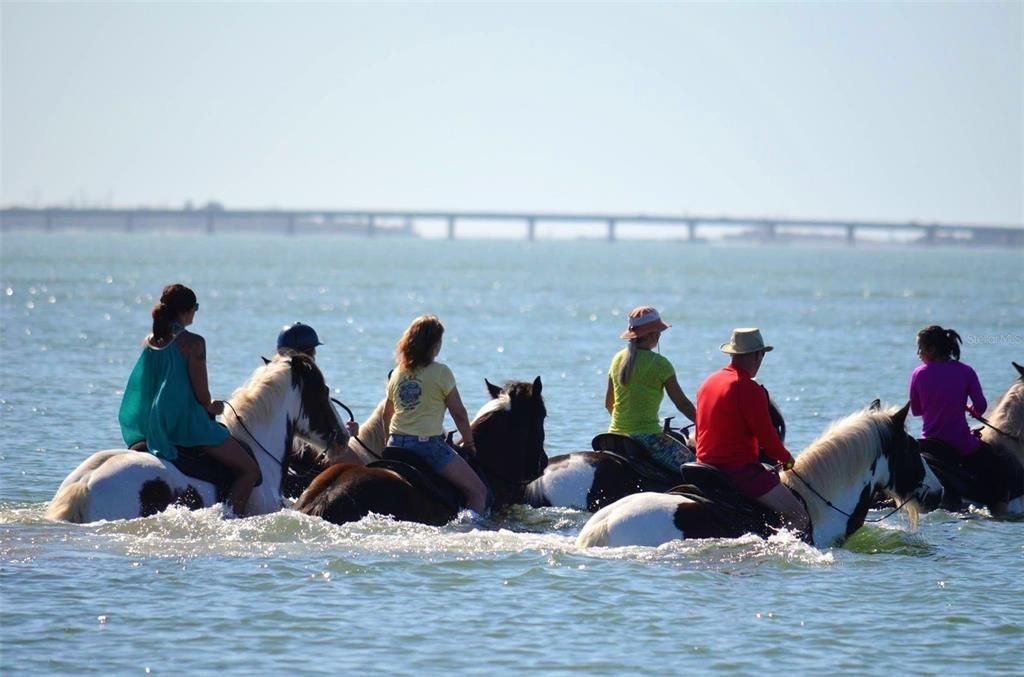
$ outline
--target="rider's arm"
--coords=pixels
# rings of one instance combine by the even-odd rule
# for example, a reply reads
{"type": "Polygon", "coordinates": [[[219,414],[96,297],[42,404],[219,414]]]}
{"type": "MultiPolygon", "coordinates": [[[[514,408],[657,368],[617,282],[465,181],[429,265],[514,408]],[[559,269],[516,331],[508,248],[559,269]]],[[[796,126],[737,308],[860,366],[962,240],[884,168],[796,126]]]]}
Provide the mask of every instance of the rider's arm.
{"type": "Polygon", "coordinates": [[[200,335],[192,334],[185,347],[188,364],[188,371],[195,396],[198,402],[209,412],[215,414],[223,413],[223,405],[218,406],[212,399],[209,389],[206,356],[205,340],[200,335]]]}
{"type": "Polygon", "coordinates": [[[391,420],[394,414],[394,405],[390,397],[385,398],[384,408],[382,414],[384,432],[390,431],[390,426],[391,420]]]}
{"type": "Polygon", "coordinates": [[[987,408],[987,402],[982,391],[981,385],[976,373],[971,368],[968,384],[968,394],[971,401],[970,412],[975,416],[979,416],[984,414],[987,408]]]}
{"type": "Polygon", "coordinates": [[[915,380],[916,373],[911,377],[910,386],[910,396],[911,414],[915,416],[921,416],[923,409],[915,380]]]}
{"type": "Polygon", "coordinates": [[[605,399],[605,405],[606,409],[610,415],[613,413],[614,403],[614,389],[611,377],[609,377],[607,384],[605,399]]]}
{"type": "Polygon", "coordinates": [[[475,445],[471,428],[467,412],[461,400],[457,387],[453,387],[445,399],[446,406],[461,436],[462,442],[462,446],[470,450],[475,450],[475,445]]]}
{"type": "Polygon", "coordinates": [[[696,412],[694,404],[686,395],[679,384],[676,375],[673,374],[664,384],[666,392],[676,408],[692,422],[696,421],[696,412]]]}
{"type": "Polygon", "coordinates": [[[764,390],[755,382],[751,380],[738,383],[738,392],[740,399],[740,409],[750,429],[754,434],[760,445],[769,456],[778,462],[787,463],[793,459],[792,455],[786,448],[772,422],[769,412],[768,398],[764,390]]]}

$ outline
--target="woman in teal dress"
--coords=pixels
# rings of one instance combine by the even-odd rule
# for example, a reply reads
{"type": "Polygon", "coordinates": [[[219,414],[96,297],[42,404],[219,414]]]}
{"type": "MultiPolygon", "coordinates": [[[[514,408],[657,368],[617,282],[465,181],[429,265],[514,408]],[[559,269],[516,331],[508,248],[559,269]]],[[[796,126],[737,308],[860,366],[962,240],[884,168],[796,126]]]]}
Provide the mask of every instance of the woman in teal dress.
{"type": "Polygon", "coordinates": [[[258,465],[229,434],[227,428],[212,418],[223,413],[225,402],[212,399],[209,391],[204,338],[185,329],[193,322],[199,306],[194,291],[180,284],[171,284],[164,288],[159,302],[152,310],[152,334],[145,339],[143,350],[128,380],[119,412],[119,421],[124,440],[130,448],[144,448],[161,459],[172,461],[178,456],[177,447],[205,447],[204,451],[237,474],[228,498],[237,516],[244,515],[249,496],[259,476],[258,465]]]}

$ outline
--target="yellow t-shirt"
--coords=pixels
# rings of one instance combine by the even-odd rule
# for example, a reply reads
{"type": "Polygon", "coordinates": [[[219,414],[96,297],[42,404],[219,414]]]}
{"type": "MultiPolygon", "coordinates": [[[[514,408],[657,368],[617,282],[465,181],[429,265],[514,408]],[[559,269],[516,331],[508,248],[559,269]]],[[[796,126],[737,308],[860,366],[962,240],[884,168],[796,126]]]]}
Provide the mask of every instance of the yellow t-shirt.
{"type": "Polygon", "coordinates": [[[409,372],[395,368],[387,385],[387,395],[393,404],[394,410],[388,433],[421,436],[435,436],[443,434],[443,422],[447,408],[445,402],[447,397],[456,386],[455,378],[448,366],[437,361],[425,366],[409,372]]]}

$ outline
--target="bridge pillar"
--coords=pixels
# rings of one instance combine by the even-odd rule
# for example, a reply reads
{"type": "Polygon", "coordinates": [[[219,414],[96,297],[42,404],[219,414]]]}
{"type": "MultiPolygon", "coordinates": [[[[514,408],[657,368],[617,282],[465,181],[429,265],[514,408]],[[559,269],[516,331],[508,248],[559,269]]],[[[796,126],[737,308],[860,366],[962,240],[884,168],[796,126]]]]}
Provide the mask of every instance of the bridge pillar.
{"type": "Polygon", "coordinates": [[[846,227],[846,240],[847,244],[851,246],[855,244],[856,240],[855,231],[855,226],[849,223],[846,227]]]}
{"type": "Polygon", "coordinates": [[[935,225],[925,227],[925,240],[926,244],[930,245],[934,245],[936,243],[937,229],[935,225]]]}
{"type": "Polygon", "coordinates": [[[134,232],[134,215],[132,212],[128,212],[125,217],[125,232],[134,232]]]}
{"type": "Polygon", "coordinates": [[[688,233],[688,240],[693,243],[697,237],[697,231],[698,221],[690,221],[686,222],[688,233]]]}
{"type": "Polygon", "coordinates": [[[53,230],[53,226],[54,218],[53,214],[51,212],[47,211],[45,215],[45,231],[49,232],[53,230]]]}
{"type": "Polygon", "coordinates": [[[286,230],[287,235],[294,235],[296,230],[296,215],[293,213],[287,215],[286,230]]]}
{"type": "Polygon", "coordinates": [[[607,224],[607,240],[610,242],[614,242],[616,238],[616,229],[617,223],[615,219],[608,219],[607,224]]]}
{"type": "Polygon", "coordinates": [[[212,235],[215,231],[214,224],[214,214],[212,211],[208,211],[206,215],[205,224],[205,228],[207,233],[212,235]]]}
{"type": "Polygon", "coordinates": [[[533,242],[536,236],[536,219],[533,217],[529,217],[527,220],[527,237],[528,241],[533,242]]]}
{"type": "Polygon", "coordinates": [[[447,240],[454,240],[456,236],[456,217],[450,214],[447,218],[447,240]]]}
{"type": "Polygon", "coordinates": [[[776,238],[776,233],[777,225],[774,223],[766,223],[764,227],[765,231],[765,239],[769,241],[774,241],[776,238]]]}
{"type": "Polygon", "coordinates": [[[376,223],[376,216],[372,214],[367,214],[367,237],[375,237],[377,228],[376,223]]]}

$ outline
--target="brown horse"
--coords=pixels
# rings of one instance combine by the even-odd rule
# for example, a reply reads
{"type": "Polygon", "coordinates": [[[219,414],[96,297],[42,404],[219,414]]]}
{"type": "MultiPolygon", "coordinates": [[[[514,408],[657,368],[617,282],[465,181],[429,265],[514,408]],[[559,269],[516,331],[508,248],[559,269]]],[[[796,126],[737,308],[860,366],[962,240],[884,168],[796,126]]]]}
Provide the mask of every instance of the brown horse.
{"type": "MultiPolygon", "coordinates": [[[[489,489],[493,499],[492,508],[496,510],[524,501],[524,487],[543,472],[547,461],[544,449],[544,421],[546,410],[541,395],[542,385],[539,377],[531,383],[511,382],[499,387],[485,381],[492,399],[481,409],[471,424],[477,452],[469,461],[489,489]]],[[[443,486],[440,492],[431,491],[431,485],[444,483],[438,475],[427,477],[421,482],[394,467],[341,463],[330,467],[318,476],[294,505],[297,510],[339,524],[360,520],[370,513],[392,516],[397,519],[435,525],[445,525],[457,516],[458,507],[445,500],[443,486]]]]}

